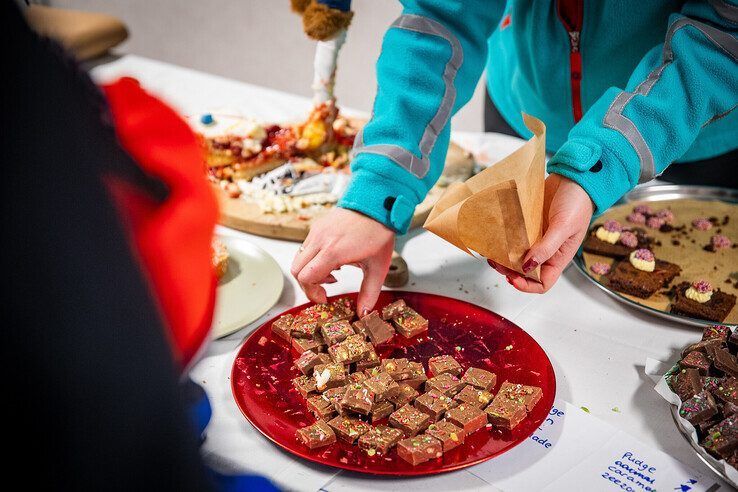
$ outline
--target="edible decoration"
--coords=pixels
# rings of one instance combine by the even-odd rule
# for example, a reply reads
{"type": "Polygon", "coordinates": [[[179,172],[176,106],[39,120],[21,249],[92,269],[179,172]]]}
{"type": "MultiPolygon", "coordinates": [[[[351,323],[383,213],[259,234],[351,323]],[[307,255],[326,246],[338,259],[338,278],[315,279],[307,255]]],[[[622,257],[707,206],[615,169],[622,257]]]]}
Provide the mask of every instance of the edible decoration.
{"type": "Polygon", "coordinates": [[[215,122],[214,118],[213,118],[212,114],[208,113],[206,113],[201,116],[200,121],[203,125],[209,126],[214,124],[215,122]]]}
{"type": "Polygon", "coordinates": [[[661,219],[667,224],[672,224],[674,221],[674,215],[672,211],[668,209],[662,209],[658,211],[657,211],[655,215],[657,217],[661,219]]]}
{"type": "Polygon", "coordinates": [[[636,248],[638,245],[638,239],[636,235],[632,232],[628,231],[623,231],[621,234],[619,239],[620,243],[627,247],[632,248],[636,248]]]}
{"type": "Polygon", "coordinates": [[[735,295],[725,292],[718,288],[714,289],[706,282],[700,288],[711,287],[706,293],[700,293],[693,285],[687,282],[682,282],[673,288],[674,295],[670,309],[670,312],[694,318],[720,322],[724,321],[735,305],[737,299],[735,295]],[[706,299],[702,302],[699,300],[706,299]]]}
{"type": "Polygon", "coordinates": [[[711,221],[707,218],[697,218],[692,221],[693,228],[694,227],[699,230],[704,231],[711,229],[713,225],[711,221]]]}
{"type": "Polygon", "coordinates": [[[710,242],[713,248],[713,249],[717,249],[728,248],[733,244],[730,239],[724,235],[716,234],[711,237],[710,242]]]}
{"type": "Polygon", "coordinates": [[[622,229],[622,227],[617,221],[613,220],[608,220],[601,227],[597,229],[596,234],[595,232],[596,237],[602,241],[612,244],[616,244],[620,237],[622,229]]]}
{"type": "Polygon", "coordinates": [[[711,298],[713,294],[713,290],[711,284],[704,280],[698,280],[700,281],[693,282],[690,286],[685,292],[686,297],[700,303],[704,303],[708,302],[711,298]]]}
{"type": "Polygon", "coordinates": [[[646,222],[646,216],[642,213],[636,212],[632,212],[634,213],[629,214],[626,218],[627,221],[635,224],[645,224],[646,222]]]}
{"type": "Polygon", "coordinates": [[[650,250],[646,249],[639,249],[632,252],[629,257],[629,260],[632,266],[639,270],[647,272],[653,272],[655,268],[655,258],[653,254],[650,250]]]}
{"type": "Polygon", "coordinates": [[[610,272],[611,268],[610,264],[600,262],[596,262],[591,265],[590,270],[594,273],[598,275],[606,275],[610,272]]]}
{"type": "Polygon", "coordinates": [[[633,208],[633,212],[636,213],[644,215],[653,215],[653,211],[651,207],[645,204],[640,204],[642,205],[638,205],[633,208]]]}
{"type": "Polygon", "coordinates": [[[397,301],[356,321],[354,305],[344,298],[329,303],[313,305],[294,316],[284,315],[272,323],[272,332],[286,343],[311,342],[316,346],[301,352],[294,365],[303,373],[292,380],[293,386],[306,401],[306,409],[318,422],[297,430],[296,438],[311,450],[334,444],[338,440],[357,446],[370,457],[387,455],[396,447],[398,457],[413,465],[437,458],[464,443],[467,436],[486,427],[515,428],[541,399],[541,388],[504,381],[495,397],[492,392],[498,379],[495,373],[476,367],[464,367],[453,355],[442,354],[429,358],[428,367],[433,377],[428,379],[424,365],[406,358],[380,359],[372,343],[385,343],[396,335],[395,331],[387,332],[384,325],[391,327],[383,317],[399,326],[406,326],[409,318],[422,318],[427,328],[427,321],[403,301],[397,301]],[[362,369],[361,364],[371,359],[373,365],[362,369]],[[371,325],[382,326],[378,331],[371,325]]]}
{"type": "Polygon", "coordinates": [[[664,219],[656,216],[652,216],[647,219],[646,223],[647,227],[648,227],[652,229],[660,229],[666,222],[664,219]]]}

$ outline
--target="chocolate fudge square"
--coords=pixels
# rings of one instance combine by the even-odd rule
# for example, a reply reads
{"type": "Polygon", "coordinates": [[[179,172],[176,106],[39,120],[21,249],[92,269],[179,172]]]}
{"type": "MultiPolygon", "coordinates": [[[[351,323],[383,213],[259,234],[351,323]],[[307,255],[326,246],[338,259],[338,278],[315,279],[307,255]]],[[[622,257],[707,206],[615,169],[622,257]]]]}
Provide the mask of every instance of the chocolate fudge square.
{"type": "Polygon", "coordinates": [[[369,415],[374,406],[375,396],[373,392],[368,389],[361,383],[354,383],[347,386],[346,390],[341,401],[341,408],[345,411],[349,411],[364,415],[369,415]]]}
{"type": "Polygon", "coordinates": [[[383,419],[388,417],[395,409],[394,405],[388,401],[384,401],[377,403],[375,403],[371,410],[370,414],[371,418],[371,423],[373,424],[383,419]]]}
{"type": "Polygon", "coordinates": [[[311,449],[315,449],[327,446],[336,443],[336,436],[332,428],[323,421],[319,421],[312,425],[300,429],[295,433],[304,445],[311,449]]]}
{"type": "Polygon", "coordinates": [[[679,363],[680,367],[696,369],[700,375],[707,375],[711,365],[710,361],[705,353],[697,351],[692,351],[685,356],[679,363]]]}
{"type": "Polygon", "coordinates": [[[354,325],[362,325],[362,333],[368,337],[373,345],[378,345],[385,343],[393,338],[395,334],[395,329],[381,317],[377,311],[373,311],[359,320],[354,325]]]}
{"type": "Polygon", "coordinates": [[[423,366],[422,363],[414,362],[410,362],[408,366],[410,373],[408,377],[400,380],[399,382],[407,384],[415,389],[419,389],[428,379],[423,366]]]}
{"type": "Polygon", "coordinates": [[[370,346],[368,351],[366,355],[361,360],[357,361],[356,366],[356,371],[363,371],[376,367],[380,365],[381,361],[379,357],[374,348],[370,346]]]}
{"type": "Polygon", "coordinates": [[[419,393],[416,389],[404,383],[400,383],[396,394],[388,396],[388,400],[397,408],[399,408],[406,404],[411,403],[418,397],[419,393]]]}
{"type": "Polygon", "coordinates": [[[389,320],[401,314],[407,307],[405,300],[400,299],[386,306],[382,310],[382,318],[385,320],[389,320]]]}
{"type": "Polygon", "coordinates": [[[323,395],[310,396],[307,400],[307,408],[318,420],[328,420],[334,416],[336,412],[336,409],[331,401],[323,395]]]}
{"type": "Polygon", "coordinates": [[[703,386],[702,379],[697,369],[691,368],[683,368],[670,379],[670,385],[672,390],[679,396],[682,402],[691,398],[696,394],[703,390],[703,386]]]}
{"type": "Polygon", "coordinates": [[[328,348],[329,355],[333,358],[334,362],[342,364],[349,364],[357,362],[367,356],[370,348],[369,344],[365,341],[361,335],[353,335],[346,338],[343,342],[333,345],[328,348]]]}
{"type": "Polygon", "coordinates": [[[335,364],[322,364],[315,367],[313,375],[316,384],[317,390],[321,392],[333,388],[346,385],[347,383],[347,375],[344,366],[341,364],[333,363],[335,364]]]}
{"type": "Polygon", "coordinates": [[[719,412],[715,401],[711,394],[705,391],[702,391],[690,399],[683,402],[679,411],[679,415],[689,421],[693,426],[709,420],[719,412]]]}
{"type": "Polygon", "coordinates": [[[670,312],[694,318],[707,320],[721,322],[725,319],[736,304],[736,296],[725,292],[718,288],[714,290],[712,297],[706,303],[701,303],[689,298],[685,295],[686,290],[690,287],[690,283],[686,282],[682,282],[675,287],[674,292],[674,298],[672,302],[670,312]]]}
{"type": "Polygon", "coordinates": [[[337,416],[329,421],[328,424],[333,430],[338,438],[339,439],[350,444],[355,443],[358,438],[371,430],[371,426],[367,423],[357,419],[345,416],[337,416]]]}
{"type": "Polygon", "coordinates": [[[386,372],[396,381],[400,381],[404,379],[408,379],[410,376],[412,371],[408,359],[404,358],[399,358],[397,359],[383,359],[381,362],[381,369],[386,372]]]}
{"type": "Polygon", "coordinates": [[[458,402],[447,396],[442,393],[433,390],[417,397],[414,402],[414,406],[419,410],[427,414],[433,422],[437,421],[444,416],[447,411],[457,406],[458,402]]]}
{"type": "Polygon", "coordinates": [[[727,405],[730,403],[738,406],[738,379],[732,377],[728,377],[721,381],[718,387],[712,392],[716,397],[727,405]]]}
{"type": "Polygon", "coordinates": [[[426,391],[434,390],[451,397],[457,394],[465,385],[458,377],[448,374],[441,374],[441,375],[428,379],[425,385],[426,391]]]}
{"type": "Polygon", "coordinates": [[[358,442],[359,448],[365,450],[369,456],[374,456],[375,454],[384,455],[388,453],[390,449],[396,445],[403,437],[402,431],[388,426],[381,425],[371,429],[370,431],[360,437],[358,442]]]}
{"type": "Polygon", "coordinates": [[[707,341],[716,340],[720,342],[727,342],[732,333],[731,329],[727,326],[723,325],[712,325],[705,328],[703,332],[702,341],[707,341]]]}
{"type": "Polygon", "coordinates": [[[327,364],[332,362],[330,357],[324,353],[317,353],[309,350],[302,353],[298,359],[295,362],[296,367],[305,375],[311,374],[316,366],[322,364],[327,364]]]}
{"type": "Polygon", "coordinates": [[[512,383],[505,381],[500,388],[495,399],[502,398],[518,402],[524,405],[527,412],[531,411],[542,397],[542,390],[538,387],[512,383]]]}
{"type": "Polygon", "coordinates": [[[448,410],[446,414],[446,419],[450,422],[464,429],[465,435],[469,435],[484,427],[487,423],[487,417],[486,413],[475,406],[466,404],[462,404],[457,407],[448,410]]]}
{"type": "Polygon", "coordinates": [[[272,323],[271,330],[272,328],[272,332],[280,338],[289,343],[291,342],[291,327],[294,321],[294,315],[287,314],[280,317],[272,323]]]}
{"type": "Polygon", "coordinates": [[[488,391],[479,389],[467,384],[458,394],[453,397],[459,403],[472,405],[482,409],[489,405],[493,398],[493,394],[488,391]]]}
{"type": "Polygon", "coordinates": [[[403,431],[406,436],[411,437],[415,436],[424,430],[430,422],[430,417],[426,414],[422,412],[410,405],[406,404],[398,409],[390,415],[389,420],[390,425],[403,431]]]}
{"type": "Polygon", "coordinates": [[[460,376],[463,370],[460,364],[450,355],[443,355],[430,358],[428,362],[429,370],[432,376],[437,376],[444,373],[448,373],[458,377],[460,376]]]}
{"type": "Polygon", "coordinates": [[[441,442],[435,438],[426,434],[409,438],[399,441],[397,448],[398,456],[412,465],[415,466],[435,458],[439,458],[443,455],[443,450],[441,442]]]}
{"type": "Polygon", "coordinates": [[[465,431],[460,427],[445,419],[431,424],[426,431],[426,434],[438,439],[442,444],[443,452],[446,453],[463,443],[466,435],[465,431]]]}
{"type": "Polygon", "coordinates": [[[336,412],[342,416],[346,414],[341,406],[341,402],[345,393],[347,389],[347,386],[340,386],[338,387],[329,389],[323,392],[322,396],[332,404],[336,412]]]}
{"type": "Polygon", "coordinates": [[[375,394],[377,402],[385,400],[390,395],[399,391],[399,385],[390,375],[381,371],[366,379],[363,384],[366,388],[375,394]]]}
{"type": "Polygon", "coordinates": [[[301,354],[307,351],[317,352],[321,352],[324,348],[322,341],[317,341],[312,339],[296,338],[292,338],[292,346],[297,352],[297,353],[301,354]]]}
{"type": "Polygon", "coordinates": [[[524,420],[527,415],[526,409],[524,405],[514,400],[510,400],[506,398],[499,398],[495,397],[490,405],[485,409],[489,422],[494,426],[510,430],[514,429],[518,424],[524,420]]]}
{"type": "Polygon", "coordinates": [[[738,415],[731,415],[707,430],[705,438],[701,444],[706,450],[719,459],[723,459],[733,454],[738,448],[738,415]]]}
{"type": "Polygon", "coordinates": [[[355,332],[347,320],[341,320],[339,321],[334,321],[323,324],[320,328],[322,336],[326,343],[330,346],[334,345],[343,341],[348,337],[355,334],[355,332]]]}
{"type": "Polygon", "coordinates": [[[365,373],[361,372],[355,372],[348,374],[348,384],[355,383],[361,383],[367,379],[368,379],[368,377],[365,373]]]}
{"type": "Polygon", "coordinates": [[[411,338],[419,335],[428,330],[428,321],[411,308],[407,307],[398,315],[392,318],[396,328],[399,333],[406,338],[411,338]]]}
{"type": "Polygon", "coordinates": [[[481,390],[490,391],[496,384],[497,377],[494,373],[481,369],[472,367],[467,370],[461,379],[462,382],[481,390]]]}
{"type": "Polygon", "coordinates": [[[316,334],[318,334],[320,329],[318,322],[309,318],[303,318],[298,316],[292,324],[290,333],[292,338],[309,339],[316,339],[316,334]]]}
{"type": "Polygon", "coordinates": [[[639,228],[625,229],[621,232],[629,231],[635,234],[638,244],[634,247],[628,247],[619,241],[614,244],[603,241],[596,237],[595,233],[602,224],[596,224],[591,228],[587,237],[583,243],[582,248],[585,252],[620,259],[628,257],[633,250],[644,248],[649,249],[652,241],[646,234],[644,230],[639,228]]]}
{"type": "Polygon", "coordinates": [[[680,266],[656,258],[654,271],[650,272],[636,269],[627,258],[618,262],[612,271],[609,275],[609,284],[611,288],[620,292],[644,299],[649,297],[655,293],[660,289],[667,286],[682,271],[680,266]]]}
{"type": "Polygon", "coordinates": [[[292,381],[293,385],[302,396],[302,397],[306,399],[317,391],[316,383],[314,378],[303,375],[295,378],[292,381]]]}
{"type": "Polygon", "coordinates": [[[730,353],[727,348],[718,348],[716,347],[707,354],[707,355],[712,361],[714,368],[727,376],[738,377],[738,362],[735,356],[730,353]]]}

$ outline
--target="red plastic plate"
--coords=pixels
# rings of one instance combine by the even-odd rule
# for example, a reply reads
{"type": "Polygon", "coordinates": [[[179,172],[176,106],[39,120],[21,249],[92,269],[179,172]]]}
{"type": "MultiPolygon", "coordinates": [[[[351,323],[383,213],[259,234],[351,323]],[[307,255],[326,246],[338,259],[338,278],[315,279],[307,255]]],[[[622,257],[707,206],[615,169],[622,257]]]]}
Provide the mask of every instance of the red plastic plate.
{"type": "MultiPolygon", "coordinates": [[[[373,474],[403,476],[441,473],[468,467],[504,453],[530,436],[545,419],[553,404],[556,386],[554,370],[545,352],[532,337],[515,324],[488,310],[464,301],[431,294],[396,291],[383,291],[377,303],[381,307],[401,297],[429,321],[429,333],[412,339],[405,339],[398,334],[389,343],[376,347],[380,358],[401,357],[422,362],[426,368],[429,357],[442,354],[452,354],[464,368],[479,367],[496,373],[499,387],[504,380],[542,387],[543,396],[528,418],[512,431],[485,428],[469,436],[464,444],[438,458],[414,467],[398,457],[394,448],[388,455],[371,457],[357,447],[339,441],[334,445],[311,451],[300,443],[295,436],[296,430],[313,423],[316,419],[306,410],[304,398],[292,387],[291,379],[301,374],[292,364],[296,353],[284,342],[271,334],[271,320],[257,329],[246,339],[235,360],[231,376],[232,391],[237,404],[248,421],[274,443],[295,455],[314,462],[343,469],[373,474]]],[[[305,304],[286,311],[293,314],[309,305],[305,304]]],[[[355,293],[335,297],[357,298],[355,293]]]]}

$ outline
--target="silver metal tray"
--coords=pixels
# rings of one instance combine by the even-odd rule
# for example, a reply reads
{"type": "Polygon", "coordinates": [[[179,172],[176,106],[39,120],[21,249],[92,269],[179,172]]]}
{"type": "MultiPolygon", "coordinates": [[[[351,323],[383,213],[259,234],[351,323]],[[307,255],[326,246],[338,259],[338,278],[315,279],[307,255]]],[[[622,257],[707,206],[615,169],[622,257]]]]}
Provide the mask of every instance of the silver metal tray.
{"type": "MultiPolygon", "coordinates": [[[[729,188],[683,185],[653,185],[635,188],[614,205],[619,205],[634,202],[655,202],[667,200],[684,199],[712,201],[717,200],[729,203],[738,203],[738,190],[729,188]]],[[[630,306],[635,309],[666,319],[688,325],[699,327],[707,326],[716,323],[709,321],[687,317],[655,309],[638,303],[603,285],[590,276],[585,265],[581,246],[573,260],[574,265],[584,276],[611,297],[630,306]]]]}

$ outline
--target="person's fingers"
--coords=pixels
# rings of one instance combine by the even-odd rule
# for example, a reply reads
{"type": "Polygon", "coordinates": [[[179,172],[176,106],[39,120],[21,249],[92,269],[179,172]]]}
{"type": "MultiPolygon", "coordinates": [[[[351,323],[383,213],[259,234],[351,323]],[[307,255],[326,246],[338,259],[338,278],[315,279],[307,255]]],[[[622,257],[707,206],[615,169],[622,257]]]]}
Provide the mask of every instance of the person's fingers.
{"type": "Polygon", "coordinates": [[[307,241],[311,238],[308,237],[298,250],[293,260],[291,268],[291,273],[296,280],[302,269],[320,252],[320,247],[316,244],[310,243],[307,241]]]}
{"type": "Polygon", "coordinates": [[[570,233],[565,224],[557,222],[552,222],[541,239],[536,242],[530,249],[526,255],[523,264],[523,272],[528,273],[538,266],[543,264],[547,261],[558,251],[561,246],[569,237],[570,233]]]}
{"type": "Polygon", "coordinates": [[[361,316],[365,315],[373,309],[376,303],[384,281],[386,277],[389,266],[389,262],[378,261],[373,259],[369,261],[363,270],[364,274],[359,294],[357,300],[357,313],[361,316]]]}
{"type": "Polygon", "coordinates": [[[327,278],[336,267],[335,259],[330,258],[325,252],[321,251],[301,269],[297,275],[297,279],[303,289],[310,300],[314,302],[325,302],[326,296],[324,288],[320,285],[323,280],[327,278]]]}

